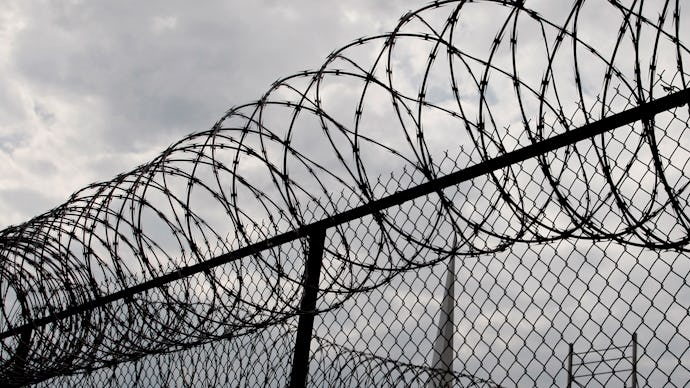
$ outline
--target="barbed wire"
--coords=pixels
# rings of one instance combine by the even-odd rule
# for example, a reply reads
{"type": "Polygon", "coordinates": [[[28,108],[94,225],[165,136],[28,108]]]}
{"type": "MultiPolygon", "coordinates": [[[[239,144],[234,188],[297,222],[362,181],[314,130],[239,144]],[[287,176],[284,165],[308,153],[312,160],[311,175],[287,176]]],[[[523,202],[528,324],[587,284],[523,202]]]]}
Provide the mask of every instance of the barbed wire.
{"type": "MultiPolygon", "coordinates": [[[[391,33],[358,39],[333,52],[319,68],[278,79],[258,101],[230,109],[209,130],[186,136],[150,162],[110,180],[89,185],[49,212],[0,232],[0,293],[3,303],[0,331],[24,330],[2,338],[1,379],[23,384],[227,338],[254,333],[298,316],[308,244],[304,239],[296,239],[160,285],[40,326],[25,325],[178,271],[367,204],[381,198],[552,137],[688,87],[685,65],[690,52],[681,39],[680,1],[577,1],[567,10],[560,4],[529,5],[530,1],[436,1],[403,16],[391,33]]],[[[596,137],[332,228],[327,233],[318,310],[336,309],[354,295],[383,286],[401,274],[454,258],[496,254],[516,244],[541,244],[568,239],[613,242],[627,246],[687,253],[690,230],[688,199],[690,146],[687,142],[688,109],[682,106],[596,137]]],[[[395,361],[359,355],[354,363],[373,362],[380,366],[395,361]]]]}

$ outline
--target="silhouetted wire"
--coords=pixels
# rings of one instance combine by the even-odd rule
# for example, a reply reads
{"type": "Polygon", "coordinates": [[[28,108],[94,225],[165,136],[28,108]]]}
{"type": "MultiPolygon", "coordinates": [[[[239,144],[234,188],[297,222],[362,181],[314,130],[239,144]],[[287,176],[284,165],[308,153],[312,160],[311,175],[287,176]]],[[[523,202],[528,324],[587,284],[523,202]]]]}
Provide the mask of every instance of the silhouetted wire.
{"type": "MultiPolygon", "coordinates": [[[[109,181],[91,184],[51,211],[0,232],[0,292],[3,302],[0,330],[5,331],[160,276],[370,202],[374,200],[592,122],[688,86],[683,62],[689,53],[679,34],[679,2],[667,0],[651,11],[638,1],[629,6],[617,1],[594,4],[619,18],[611,21],[617,36],[593,36],[583,14],[594,1],[577,1],[559,19],[543,16],[523,1],[454,1],[437,1],[403,16],[391,33],[358,39],[329,55],[320,69],[293,74],[274,83],[258,101],[230,109],[210,130],[192,134],[175,143],[150,162],[109,181]],[[493,14],[492,28],[475,37],[463,34],[478,6],[493,14]]],[[[450,188],[328,230],[320,310],[338,307],[353,295],[385,285],[397,275],[458,256],[474,256],[504,251],[516,243],[541,243],[571,238],[610,241],[652,249],[674,249],[686,252],[690,235],[687,166],[677,167],[659,143],[689,152],[680,139],[688,120],[687,108],[678,109],[490,174],[467,185],[450,188]],[[376,237],[374,241],[357,240],[359,227],[376,237]]],[[[249,333],[282,323],[298,314],[307,242],[298,239],[77,315],[3,339],[0,380],[28,383],[249,333]]],[[[351,363],[374,362],[393,366],[396,361],[352,352],[351,363]]]]}

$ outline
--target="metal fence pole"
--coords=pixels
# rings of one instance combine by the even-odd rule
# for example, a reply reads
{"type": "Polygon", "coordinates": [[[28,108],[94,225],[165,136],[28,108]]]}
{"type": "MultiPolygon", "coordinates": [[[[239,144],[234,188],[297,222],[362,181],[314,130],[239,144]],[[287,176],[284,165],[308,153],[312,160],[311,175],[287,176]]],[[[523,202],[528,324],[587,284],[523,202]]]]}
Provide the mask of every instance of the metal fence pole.
{"type": "Polygon", "coordinates": [[[571,343],[569,344],[568,363],[568,373],[567,388],[571,388],[572,387],[573,375],[573,344],[571,343]]]}
{"type": "Polygon", "coordinates": [[[632,388],[636,388],[638,387],[637,380],[637,333],[635,332],[632,336],[632,388]]]}
{"type": "Polygon", "coordinates": [[[300,316],[295,341],[291,376],[289,388],[301,388],[306,387],[309,365],[310,347],[312,336],[314,319],[319,286],[320,273],[322,264],[325,236],[326,228],[314,230],[309,236],[309,250],[307,260],[305,264],[304,281],[304,288],[300,308],[300,316]]]}

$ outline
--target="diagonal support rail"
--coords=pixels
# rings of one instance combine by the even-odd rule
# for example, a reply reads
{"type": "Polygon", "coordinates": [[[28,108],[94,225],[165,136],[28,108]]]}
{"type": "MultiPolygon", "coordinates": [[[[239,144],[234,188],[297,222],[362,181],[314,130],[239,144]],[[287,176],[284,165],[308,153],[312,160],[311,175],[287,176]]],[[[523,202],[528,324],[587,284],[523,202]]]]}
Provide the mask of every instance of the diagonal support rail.
{"type": "Polygon", "coordinates": [[[690,87],[665,96],[561,134],[546,139],[455,172],[335,215],[218,256],[203,262],[181,268],[175,271],[107,295],[97,297],[91,300],[44,317],[33,320],[0,333],[1,340],[21,333],[30,328],[41,327],[84,312],[98,308],[138,293],[153,289],[174,281],[283,244],[299,238],[304,238],[319,230],[324,230],[383,210],[443,189],[478,177],[546,153],[604,133],[634,122],[651,118],[657,114],[690,103],[690,87]]]}

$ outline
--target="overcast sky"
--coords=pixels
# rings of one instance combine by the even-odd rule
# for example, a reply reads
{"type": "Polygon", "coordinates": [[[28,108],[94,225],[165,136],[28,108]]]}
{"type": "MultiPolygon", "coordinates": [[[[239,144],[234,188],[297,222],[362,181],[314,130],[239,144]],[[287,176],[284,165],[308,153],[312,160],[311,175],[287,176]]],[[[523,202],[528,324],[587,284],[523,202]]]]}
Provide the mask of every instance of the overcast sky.
{"type": "MultiPolygon", "coordinates": [[[[206,1],[202,3],[175,1],[62,1],[4,0],[0,5],[0,228],[22,222],[61,203],[74,191],[93,181],[107,180],[153,158],[168,145],[191,132],[208,129],[228,108],[256,100],[274,80],[299,71],[318,67],[330,52],[358,37],[389,31],[403,13],[427,3],[419,0],[352,0],[347,2],[307,0],[206,1]]],[[[489,266],[483,268],[468,264],[464,271],[476,271],[467,279],[486,279],[474,286],[479,291],[495,291],[477,295],[467,281],[458,300],[469,333],[483,325],[514,329],[518,334],[518,327],[489,321],[491,306],[482,309],[481,320],[471,321],[472,313],[464,313],[481,301],[510,301],[522,316],[526,328],[521,339],[528,339],[531,331],[550,330],[531,317],[546,316],[552,326],[557,327],[576,320],[554,308],[544,315],[538,294],[509,293],[507,287],[545,289],[567,284],[560,279],[566,266],[582,269],[585,259],[591,263],[595,255],[589,246],[581,256],[577,246],[563,248],[558,242],[553,252],[542,249],[544,244],[525,252],[509,252],[490,263],[499,263],[495,274],[489,266]],[[527,262],[548,256],[565,260],[548,262],[550,274],[527,262]],[[500,271],[519,264],[525,268],[512,267],[508,285],[500,284],[508,273],[500,271]],[[565,252],[566,248],[578,254],[565,252]]],[[[581,16],[583,23],[578,25],[579,36],[603,53],[610,53],[617,42],[620,12],[609,7],[606,15],[602,10],[606,0],[592,0],[581,16]]],[[[603,300],[589,282],[555,296],[541,298],[562,305],[569,295],[587,310],[576,334],[597,335],[595,330],[581,329],[594,320],[592,313],[598,305],[611,315],[615,314],[614,304],[625,303],[634,312],[633,304],[618,294],[603,300]]],[[[659,67],[668,66],[670,77],[674,74],[676,50],[665,38],[660,54],[649,49],[655,40],[643,40],[638,53],[626,36],[614,62],[631,81],[633,52],[640,55],[645,75],[652,56],[659,57],[659,67]]],[[[457,45],[490,49],[500,15],[487,7],[462,14],[467,22],[457,45]]],[[[541,47],[541,30],[520,27],[520,77],[534,85],[540,84],[548,57],[524,42],[541,47]]],[[[600,92],[607,60],[581,54],[583,90],[593,100],[600,92]]],[[[575,104],[572,54],[565,48],[554,66],[559,79],[558,89],[564,101],[575,104]]],[[[517,114],[515,96],[511,93],[487,94],[502,131],[517,114]]],[[[488,224],[503,225],[506,210],[487,200],[478,204],[468,199],[468,209],[476,219],[489,219],[488,224]],[[483,210],[495,210],[490,220],[483,210]]],[[[625,295],[647,295],[639,304],[673,301],[683,318],[687,308],[677,298],[649,292],[657,284],[641,286],[646,280],[640,280],[635,294],[626,291],[625,295]]],[[[603,241],[600,255],[621,259],[625,263],[649,259],[632,251],[617,252],[603,241]]],[[[568,8],[553,0],[533,0],[541,12],[565,19],[568,8]]],[[[628,318],[626,327],[651,329],[655,323],[676,318],[670,313],[662,318],[628,318]]],[[[647,346],[648,360],[658,360],[655,354],[677,355],[687,349],[671,354],[668,344],[660,340],[647,346]]],[[[498,91],[512,90],[512,78],[494,73],[491,88],[498,91]]],[[[685,332],[668,330],[663,334],[652,333],[656,339],[681,337],[687,343],[685,332]]],[[[618,279],[601,277],[602,289],[614,290],[618,279]]],[[[593,277],[594,269],[603,274],[605,270],[590,264],[592,273],[577,272],[578,280],[593,277]]],[[[531,354],[518,351],[524,345],[520,342],[508,356],[534,358],[531,354]]],[[[438,147],[453,148],[449,137],[436,135],[438,147]]],[[[656,20],[659,8],[647,1],[649,20],[656,20]]],[[[434,134],[454,133],[454,126],[444,133],[435,125],[426,140],[431,144],[434,134]]],[[[547,185],[538,185],[529,195],[535,198],[548,191],[547,185]]],[[[498,59],[510,59],[506,36],[498,59]]],[[[622,266],[626,278],[619,282],[631,285],[632,269],[622,266]]],[[[544,335],[535,340],[535,350],[552,338],[544,335]]],[[[533,364],[538,370],[528,372],[550,378],[541,365],[533,364]]],[[[417,50],[421,54],[416,63],[425,65],[428,51],[417,50]]],[[[599,326],[604,331],[621,334],[616,320],[614,328],[599,326]]],[[[587,186],[580,189],[592,190],[600,200],[611,198],[587,186]]],[[[424,302],[415,289],[408,292],[416,302],[424,302]]],[[[535,199],[530,211],[545,213],[535,199]]],[[[576,192],[564,177],[564,192],[576,192]]],[[[499,65],[511,70],[510,61],[495,60],[499,65]]],[[[372,164],[382,164],[377,153],[372,153],[372,164]]],[[[510,337],[495,329],[497,339],[503,340],[510,337]]],[[[431,89],[427,100],[443,95],[431,89]]],[[[643,163],[633,168],[644,172],[649,166],[643,163]]],[[[487,348],[486,353],[509,354],[503,351],[487,348]]],[[[562,335],[555,339],[563,348],[566,339],[562,335]]],[[[448,90],[447,78],[438,77],[444,87],[448,90]]],[[[479,347],[490,341],[476,337],[479,347]]],[[[526,219],[521,216],[508,221],[517,223],[526,219]]],[[[548,40],[552,43],[556,36],[549,30],[548,40]]],[[[533,177],[526,176],[525,192],[533,177]]],[[[609,222],[614,229],[625,224],[609,222]]],[[[551,352],[541,358],[561,356],[551,352]]],[[[657,36],[647,29],[646,38],[657,36]]],[[[677,170],[682,177],[686,164],[677,170]]],[[[682,187],[684,181],[676,180],[676,187],[682,187]]],[[[341,97],[343,89],[338,87],[336,94],[341,97]]],[[[673,365],[663,360],[656,365],[673,365]]],[[[417,46],[408,46],[414,55],[417,46]]],[[[518,367],[509,373],[521,373],[518,367]]],[[[418,85],[411,82],[413,93],[418,85]]],[[[252,306],[266,306],[254,301],[252,306]]],[[[635,181],[634,194],[640,185],[635,181]]],[[[636,200],[646,195],[637,193],[636,200]]]]}
{"type": "Polygon", "coordinates": [[[270,0],[251,1],[217,0],[195,3],[183,1],[59,1],[5,0],[0,5],[0,228],[24,221],[61,203],[73,192],[90,182],[106,180],[154,157],[165,147],[188,133],[209,128],[228,108],[257,99],[274,80],[298,71],[317,67],[330,52],[358,37],[390,30],[404,12],[426,3],[418,0],[352,1],[345,2],[304,0],[285,2],[270,0]]]}

